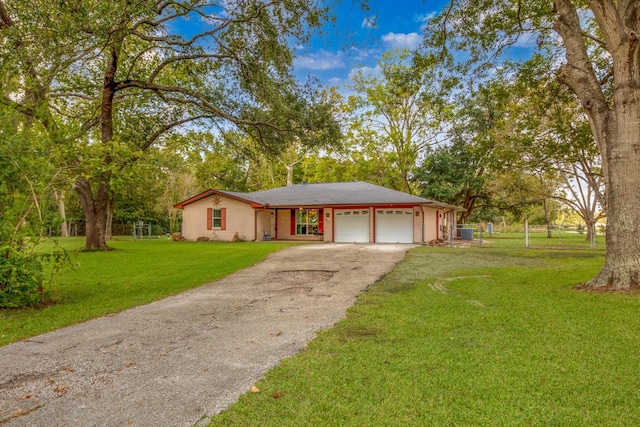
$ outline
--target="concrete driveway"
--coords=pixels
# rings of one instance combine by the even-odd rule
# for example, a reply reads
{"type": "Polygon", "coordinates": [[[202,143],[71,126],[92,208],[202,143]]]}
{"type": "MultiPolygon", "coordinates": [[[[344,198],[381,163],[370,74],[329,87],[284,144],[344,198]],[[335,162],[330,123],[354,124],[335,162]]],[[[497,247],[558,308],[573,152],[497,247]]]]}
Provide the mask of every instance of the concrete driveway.
{"type": "Polygon", "coordinates": [[[332,326],[343,317],[360,292],[394,267],[404,256],[410,245],[315,244],[292,247],[272,254],[264,261],[221,280],[161,301],[39,336],[0,348],[0,423],[9,426],[187,426],[206,423],[208,417],[225,409],[282,359],[291,356],[306,346],[318,331],[332,326]]]}

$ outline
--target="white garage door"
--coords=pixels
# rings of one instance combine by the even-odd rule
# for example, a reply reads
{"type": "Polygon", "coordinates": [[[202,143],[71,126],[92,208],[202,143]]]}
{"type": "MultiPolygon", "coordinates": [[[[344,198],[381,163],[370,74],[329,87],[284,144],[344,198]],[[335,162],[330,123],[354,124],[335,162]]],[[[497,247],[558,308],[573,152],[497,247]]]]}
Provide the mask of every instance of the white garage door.
{"type": "Polygon", "coordinates": [[[369,242],[369,209],[363,209],[359,210],[334,210],[334,234],[335,232],[334,241],[337,242],[369,242]]]}
{"type": "Polygon", "coordinates": [[[376,209],[376,243],[413,243],[413,209],[376,209]]]}

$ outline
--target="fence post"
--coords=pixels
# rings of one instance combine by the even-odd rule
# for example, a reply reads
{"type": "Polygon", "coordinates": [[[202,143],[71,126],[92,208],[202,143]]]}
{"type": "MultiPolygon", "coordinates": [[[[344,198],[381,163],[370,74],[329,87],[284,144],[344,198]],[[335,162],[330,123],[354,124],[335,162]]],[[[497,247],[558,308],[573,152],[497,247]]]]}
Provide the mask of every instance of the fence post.
{"type": "Polygon", "coordinates": [[[525,221],[525,248],[529,248],[529,233],[528,222],[528,218],[526,218],[525,221]]]}
{"type": "Polygon", "coordinates": [[[450,211],[449,216],[450,221],[449,222],[449,246],[453,248],[453,239],[454,241],[453,233],[458,231],[457,230],[457,224],[455,223],[456,215],[455,211],[450,211]]]}

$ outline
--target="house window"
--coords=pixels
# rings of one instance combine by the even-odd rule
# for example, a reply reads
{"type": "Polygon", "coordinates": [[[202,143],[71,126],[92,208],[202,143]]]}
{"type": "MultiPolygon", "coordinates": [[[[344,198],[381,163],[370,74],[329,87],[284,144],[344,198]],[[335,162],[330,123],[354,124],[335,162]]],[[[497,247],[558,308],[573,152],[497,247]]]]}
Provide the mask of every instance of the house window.
{"type": "Polygon", "coordinates": [[[319,234],[319,217],[320,213],[318,209],[301,209],[296,211],[296,235],[315,235],[319,234]]]}
{"type": "Polygon", "coordinates": [[[221,229],[222,227],[222,213],[221,209],[212,209],[212,228],[215,229],[221,229]]]}
{"type": "Polygon", "coordinates": [[[216,229],[217,230],[226,230],[226,208],[207,208],[207,221],[206,225],[208,230],[216,229]]]}

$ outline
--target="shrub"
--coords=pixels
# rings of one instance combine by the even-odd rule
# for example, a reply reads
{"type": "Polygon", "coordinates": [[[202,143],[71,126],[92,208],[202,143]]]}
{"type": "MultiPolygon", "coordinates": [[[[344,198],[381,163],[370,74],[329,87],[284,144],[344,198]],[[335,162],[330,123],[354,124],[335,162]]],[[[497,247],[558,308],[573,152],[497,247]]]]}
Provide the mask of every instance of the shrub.
{"type": "Polygon", "coordinates": [[[40,303],[44,296],[44,274],[42,262],[37,254],[33,253],[25,253],[25,251],[18,248],[6,247],[2,247],[0,259],[0,308],[15,308],[27,306],[34,306],[40,303]]]}
{"type": "Polygon", "coordinates": [[[25,247],[3,246],[0,250],[0,308],[9,308],[32,307],[39,305],[46,299],[45,285],[44,262],[52,262],[52,278],[55,271],[59,270],[62,265],[70,261],[68,254],[63,250],[56,248],[47,254],[35,253],[25,247]]]}

